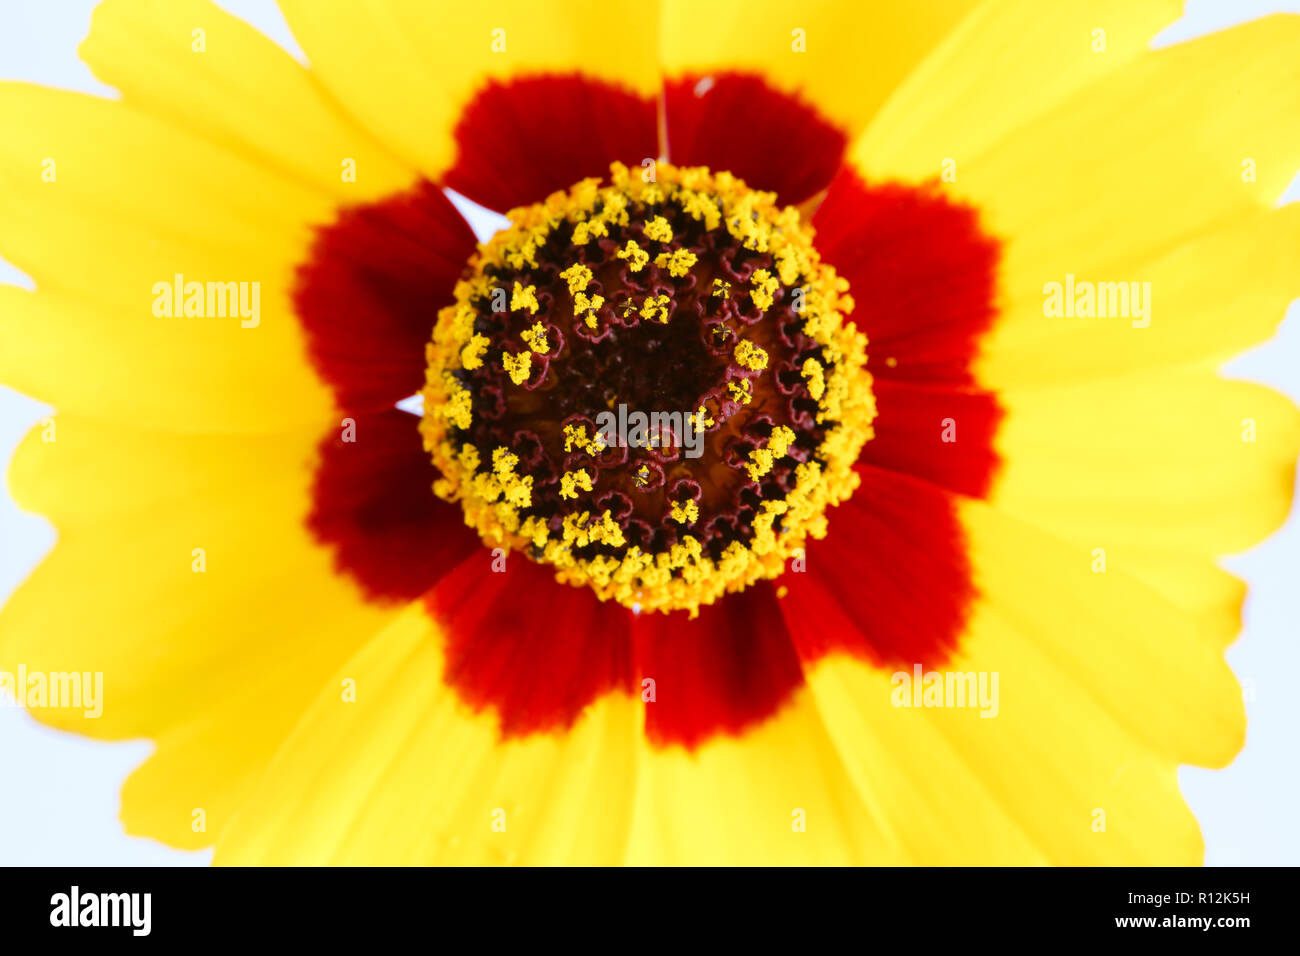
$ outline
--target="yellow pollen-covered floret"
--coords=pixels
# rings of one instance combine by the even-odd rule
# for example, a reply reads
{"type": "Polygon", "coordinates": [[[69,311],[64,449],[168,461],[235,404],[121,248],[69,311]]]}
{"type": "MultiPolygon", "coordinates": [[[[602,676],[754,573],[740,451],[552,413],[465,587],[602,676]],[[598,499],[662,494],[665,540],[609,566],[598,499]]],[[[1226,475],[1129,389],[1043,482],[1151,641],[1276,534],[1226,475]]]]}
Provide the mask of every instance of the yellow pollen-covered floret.
{"type": "Polygon", "coordinates": [[[566,280],[570,294],[575,295],[586,290],[594,277],[590,267],[580,263],[576,263],[560,273],[560,277],[566,280]]]}
{"type": "Polygon", "coordinates": [[[721,221],[721,216],[717,200],[705,194],[683,190],[679,195],[679,200],[684,211],[695,219],[704,221],[706,229],[711,231],[717,228],[721,221]]]}
{"type": "Polygon", "coordinates": [[[591,492],[593,488],[591,477],[585,470],[580,468],[572,472],[566,472],[561,478],[561,485],[560,496],[564,498],[577,499],[579,490],[591,492]]]}
{"type": "Polygon", "coordinates": [[[693,524],[698,520],[699,514],[698,506],[694,500],[687,500],[683,502],[672,502],[670,518],[683,524],[693,524]]]}
{"type": "Polygon", "coordinates": [[[647,320],[653,320],[665,324],[669,321],[670,315],[669,305],[670,301],[669,296],[665,294],[647,297],[640,311],[641,317],[647,320]]]}
{"type": "Polygon", "coordinates": [[[724,297],[729,295],[731,290],[731,283],[719,278],[715,278],[713,282],[711,295],[717,297],[724,297]]]}
{"type": "Polygon", "coordinates": [[[751,370],[760,371],[766,369],[768,362],[768,353],[760,347],[747,340],[743,340],[737,344],[734,353],[734,357],[738,365],[751,370]]]}
{"type": "Polygon", "coordinates": [[[814,358],[807,358],[801,368],[801,376],[806,379],[810,396],[815,400],[820,400],[825,392],[825,383],[823,366],[814,358]]]}
{"type": "Polygon", "coordinates": [[[750,280],[753,287],[750,294],[755,306],[761,310],[766,310],[773,304],[775,291],[779,288],[781,282],[765,269],[758,269],[753,274],[750,280]]]}
{"type": "Polygon", "coordinates": [[[549,351],[549,347],[545,326],[539,321],[530,328],[525,330],[521,334],[521,338],[533,353],[544,354],[549,351]]]}
{"type": "Polygon", "coordinates": [[[796,436],[792,429],[786,426],[778,426],[773,429],[768,441],[768,447],[777,459],[785,456],[789,448],[796,441],[796,436]]]}
{"type": "Polygon", "coordinates": [[[747,406],[752,399],[752,385],[748,379],[728,381],[727,386],[733,400],[747,406]]]}
{"type": "Polygon", "coordinates": [[[763,448],[753,450],[750,454],[746,470],[752,480],[757,480],[767,474],[771,469],[773,462],[773,455],[771,451],[763,448]]]}
{"type": "Polygon", "coordinates": [[[800,274],[806,270],[807,265],[806,256],[801,256],[799,250],[792,246],[785,246],[777,252],[775,257],[780,281],[788,286],[794,286],[800,274]]]}
{"type": "Polygon", "coordinates": [[[549,539],[550,532],[545,520],[537,516],[530,516],[522,521],[518,528],[518,532],[522,539],[534,547],[539,548],[544,547],[549,539]]]}
{"type": "Polygon", "coordinates": [[[608,228],[605,222],[601,220],[584,220],[575,225],[572,236],[573,243],[577,245],[586,245],[592,237],[604,237],[608,235],[608,228]]]}
{"type": "Polygon", "coordinates": [[[624,247],[616,253],[617,257],[628,261],[630,270],[635,273],[641,271],[650,260],[649,253],[641,248],[635,240],[629,239],[624,247]]]}
{"type": "Polygon", "coordinates": [[[589,439],[587,435],[585,426],[581,425],[570,424],[564,426],[563,430],[564,434],[564,450],[569,453],[576,447],[585,451],[589,439]]]}
{"type": "Polygon", "coordinates": [[[503,366],[509,375],[512,382],[516,385],[521,385],[527,381],[531,373],[531,367],[532,351],[527,351],[513,355],[508,352],[503,352],[502,357],[503,366]]]}
{"type": "Polygon", "coordinates": [[[533,476],[519,477],[514,470],[519,462],[518,457],[502,446],[493,451],[493,474],[506,501],[515,508],[524,508],[530,506],[533,483],[533,476]]]}
{"type": "Polygon", "coordinates": [[[663,216],[656,216],[645,223],[645,236],[649,239],[666,243],[672,241],[673,237],[671,226],[663,216]]]}
{"type": "Polygon", "coordinates": [[[749,192],[742,195],[732,204],[731,213],[726,220],[727,231],[734,237],[740,240],[745,248],[758,252],[767,252],[772,234],[772,223],[765,218],[757,214],[757,208],[762,201],[762,194],[749,192]]]}
{"type": "Polygon", "coordinates": [[[468,343],[462,349],[460,354],[462,367],[467,370],[473,370],[480,367],[490,344],[490,339],[480,334],[474,334],[468,343]]]}
{"type": "Polygon", "coordinates": [[[577,292],[574,297],[574,314],[582,317],[584,323],[591,329],[597,328],[598,320],[596,313],[604,304],[605,298],[599,294],[590,296],[583,292],[577,292]]]}
{"type": "Polygon", "coordinates": [[[592,543],[601,543],[613,546],[620,546],[626,542],[621,529],[613,520],[610,511],[606,510],[597,518],[585,511],[565,516],[562,523],[563,543],[576,547],[585,547],[592,543]]]}
{"type": "Polygon", "coordinates": [[[594,277],[590,268],[580,263],[576,263],[559,274],[568,283],[568,289],[574,300],[574,315],[581,318],[587,327],[594,330],[598,324],[598,318],[595,313],[603,306],[605,299],[600,294],[587,295],[586,291],[594,277]]]}
{"type": "Polygon", "coordinates": [[[698,261],[696,254],[686,249],[679,249],[669,253],[660,253],[655,259],[655,265],[661,268],[666,268],[672,277],[684,277],[688,275],[691,269],[698,261]]]}
{"type": "Polygon", "coordinates": [[[603,435],[597,433],[593,436],[588,436],[586,426],[579,424],[570,424],[563,427],[565,453],[571,452],[576,449],[592,455],[597,455],[607,447],[603,435]]]}
{"type": "Polygon", "coordinates": [[[766,447],[753,450],[750,454],[746,469],[752,480],[757,480],[769,473],[775,461],[785,456],[790,446],[796,439],[795,433],[788,426],[778,426],[773,429],[766,447]]]}
{"type": "Polygon", "coordinates": [[[605,221],[615,225],[626,226],[630,220],[628,211],[629,197],[625,193],[617,191],[608,191],[603,193],[604,207],[600,214],[605,221]]]}
{"type": "Polygon", "coordinates": [[[469,338],[473,333],[473,327],[478,314],[470,305],[457,306],[452,309],[451,329],[453,337],[459,340],[469,338]]]}
{"type": "Polygon", "coordinates": [[[521,269],[526,265],[534,268],[538,265],[535,256],[538,245],[539,235],[530,235],[520,246],[517,250],[506,253],[504,258],[512,268],[521,269]]]}
{"type": "Polygon", "coordinates": [[[472,397],[469,391],[465,389],[453,380],[448,385],[446,402],[444,407],[446,418],[456,427],[463,429],[469,429],[471,422],[472,397]]]}
{"type": "Polygon", "coordinates": [[[536,295],[536,288],[532,285],[524,286],[516,281],[513,287],[510,305],[511,311],[526,310],[531,314],[535,314],[540,308],[536,295]]]}

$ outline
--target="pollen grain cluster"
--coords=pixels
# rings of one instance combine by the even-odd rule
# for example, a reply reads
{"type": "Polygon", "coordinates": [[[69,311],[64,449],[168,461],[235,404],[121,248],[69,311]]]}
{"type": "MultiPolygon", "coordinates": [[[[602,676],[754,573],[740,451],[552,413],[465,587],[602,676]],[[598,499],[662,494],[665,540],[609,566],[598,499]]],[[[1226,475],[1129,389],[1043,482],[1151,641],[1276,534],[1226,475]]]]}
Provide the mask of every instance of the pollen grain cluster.
{"type": "Polygon", "coordinates": [[[556,568],[557,578],[640,610],[696,610],[725,594],[781,573],[789,556],[826,531],[826,508],[846,500],[858,485],[854,465],[875,416],[864,336],[842,318],[853,309],[846,282],[821,261],[799,213],[726,173],[659,164],[651,171],[612,166],[609,185],[587,179],[539,204],[509,212],[511,226],[478,249],[449,306],[439,314],[429,352],[422,434],[441,477],[433,490],[464,508],[466,520],[492,546],[507,546],[556,568]],[[670,413],[699,439],[688,454],[685,436],[665,427],[631,442],[601,426],[619,409],[670,413]]]}

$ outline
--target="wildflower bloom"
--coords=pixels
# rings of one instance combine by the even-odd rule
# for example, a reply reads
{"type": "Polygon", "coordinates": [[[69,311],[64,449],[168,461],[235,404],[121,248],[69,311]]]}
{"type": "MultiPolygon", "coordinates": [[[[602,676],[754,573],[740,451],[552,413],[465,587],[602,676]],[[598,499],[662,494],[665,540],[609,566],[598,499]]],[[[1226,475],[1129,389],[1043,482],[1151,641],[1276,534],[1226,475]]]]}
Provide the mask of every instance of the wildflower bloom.
{"type": "Polygon", "coordinates": [[[217,862],[570,862],[1189,863],[1201,859],[1201,836],[1177,789],[1177,764],[1224,765],[1245,732],[1240,692],[1222,654],[1238,629],[1242,586],[1214,562],[1268,534],[1287,514],[1300,429],[1295,409],[1269,390],[1218,378],[1217,363],[1270,334],[1296,290],[1297,208],[1271,206],[1300,162],[1295,17],[1273,18],[1163,50],[1148,44],[1179,12],[1166,0],[1043,5],[1011,0],[909,4],[731,2],[450,4],[281,2],[309,68],[204,0],[107,0],[81,53],[121,101],[0,83],[0,253],[35,278],[36,292],[0,287],[0,379],[57,406],[57,440],[28,437],[9,472],[15,498],[56,525],[60,542],[0,614],[0,670],[103,671],[106,707],[96,722],[53,709],[38,718],[105,739],[151,737],[157,750],[124,786],[127,829],[185,848],[217,844],[217,862]],[[606,442],[596,416],[618,404],[681,411],[704,436],[702,455],[606,442]],[[1003,699],[983,710],[932,698],[927,674],[994,677],[1003,699]],[[509,228],[479,246],[443,187],[511,216],[509,228]],[[1078,280],[1091,308],[1052,315],[1044,289],[1078,280]],[[230,283],[258,288],[256,321],[230,306],[230,283]],[[1128,317],[1098,314],[1137,282],[1128,317]],[[422,394],[419,418],[395,404],[422,394]]]}

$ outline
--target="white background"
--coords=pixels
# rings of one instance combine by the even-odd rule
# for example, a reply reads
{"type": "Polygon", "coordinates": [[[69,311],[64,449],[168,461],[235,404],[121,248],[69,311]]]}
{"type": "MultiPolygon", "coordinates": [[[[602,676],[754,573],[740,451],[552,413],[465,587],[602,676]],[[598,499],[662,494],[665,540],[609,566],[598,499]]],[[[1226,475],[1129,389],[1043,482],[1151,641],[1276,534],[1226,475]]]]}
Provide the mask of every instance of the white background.
{"type": "MultiPolygon", "coordinates": [[[[1243,634],[1227,654],[1231,665],[1254,695],[1247,702],[1249,724],[1246,748],[1230,768],[1221,772],[1182,768],[1181,787],[1204,828],[1207,864],[1300,864],[1297,782],[1300,777],[1300,694],[1293,683],[1300,675],[1296,588],[1300,583],[1300,523],[1295,515],[1281,531],[1252,551],[1224,562],[1251,584],[1243,634]]],[[[100,744],[42,728],[17,708],[0,707],[0,863],[85,865],[206,863],[211,853],[181,853],[147,840],[126,837],[116,817],[121,781],[150,753],[150,743],[100,744]]],[[[87,31],[94,0],[0,0],[0,79],[18,79],[112,96],[76,57],[75,50],[87,31]]],[[[0,494],[0,602],[53,546],[56,534],[44,519],[19,512],[6,491],[0,494]]],[[[1271,384],[1300,402],[1300,303],[1294,303],[1276,339],[1227,366],[1228,374],[1271,384]]],[[[1160,46],[1277,10],[1300,10],[1300,4],[1241,0],[1190,0],[1186,16],[1157,39],[1160,46]]],[[[0,463],[7,464],[20,437],[50,409],[0,385],[0,463]]],[[[273,0],[221,0],[220,5],[248,20],[301,57],[273,0]]],[[[26,277],[0,260],[0,281],[30,286],[26,277]]],[[[1283,199],[1300,198],[1295,181],[1283,199]]]]}

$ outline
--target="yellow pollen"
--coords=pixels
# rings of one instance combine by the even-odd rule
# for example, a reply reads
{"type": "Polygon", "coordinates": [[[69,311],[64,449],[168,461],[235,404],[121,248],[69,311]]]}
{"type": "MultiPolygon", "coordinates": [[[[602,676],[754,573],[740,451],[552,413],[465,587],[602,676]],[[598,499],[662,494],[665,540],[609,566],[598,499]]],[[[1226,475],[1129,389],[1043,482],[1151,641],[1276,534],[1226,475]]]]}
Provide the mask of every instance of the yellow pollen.
{"type": "Polygon", "coordinates": [[[521,338],[532,351],[539,354],[544,354],[550,350],[545,328],[540,321],[521,333],[521,338]]]}
{"type": "Polygon", "coordinates": [[[802,364],[801,374],[807,381],[810,396],[815,400],[820,400],[825,392],[825,384],[823,366],[814,358],[809,358],[802,364]]]}
{"type": "Polygon", "coordinates": [[[785,456],[790,446],[796,439],[795,433],[785,425],[774,428],[769,438],[767,447],[753,450],[750,454],[746,468],[751,480],[757,480],[769,473],[775,461],[785,456]]]}
{"type": "Polygon", "coordinates": [[[764,311],[771,307],[774,301],[774,294],[780,285],[779,280],[772,276],[767,269],[758,269],[753,274],[750,281],[753,288],[750,294],[752,300],[757,308],[764,311]]]}
{"type": "Polygon", "coordinates": [[[531,285],[525,287],[515,281],[510,306],[512,312],[525,309],[531,314],[535,314],[540,307],[536,297],[536,288],[531,285]]]}
{"type": "Polygon", "coordinates": [[[463,368],[471,371],[480,367],[491,341],[485,336],[475,333],[461,351],[461,363],[463,368]]]}
{"type": "Polygon", "coordinates": [[[600,295],[589,296],[583,292],[577,292],[574,297],[574,309],[575,315],[580,315],[587,326],[592,329],[597,328],[598,320],[596,313],[604,304],[605,298],[600,295]]]}
{"type": "Polygon", "coordinates": [[[617,252],[617,257],[628,261],[630,270],[635,273],[641,271],[650,260],[649,253],[642,249],[635,240],[629,239],[624,247],[617,252]]]}
{"type": "Polygon", "coordinates": [[[586,430],[585,426],[579,425],[566,425],[564,428],[564,448],[566,452],[571,452],[575,447],[585,450],[589,440],[586,434],[586,430]]]}
{"type": "Polygon", "coordinates": [[[647,320],[655,320],[665,324],[669,321],[669,308],[670,298],[665,294],[647,297],[640,311],[641,317],[647,320]]]}
{"type": "Polygon", "coordinates": [[[595,456],[606,448],[604,437],[598,433],[593,436],[588,436],[586,427],[582,425],[565,425],[563,431],[565,452],[572,452],[575,448],[595,456]]]}
{"type": "Polygon", "coordinates": [[[591,478],[584,468],[571,472],[566,472],[561,478],[561,485],[560,496],[564,498],[577,499],[579,490],[589,492],[593,490],[591,478]]]}
{"type": "Polygon", "coordinates": [[[787,246],[776,254],[778,273],[781,282],[788,286],[794,286],[801,272],[805,271],[806,265],[800,258],[798,251],[794,248],[787,246]]]}
{"type": "Polygon", "coordinates": [[[699,510],[695,501],[691,500],[687,500],[684,502],[673,502],[671,509],[671,519],[683,524],[692,524],[699,519],[699,510]]]}
{"type": "Polygon", "coordinates": [[[777,459],[785,456],[790,446],[796,440],[796,436],[792,429],[786,426],[777,426],[772,432],[769,438],[768,446],[777,459]]]}
{"type": "Polygon", "coordinates": [[[773,462],[773,453],[767,449],[756,449],[751,452],[749,457],[750,461],[746,468],[752,480],[757,480],[768,473],[771,469],[773,462]]]}
{"type": "Polygon", "coordinates": [[[454,309],[452,316],[452,326],[456,337],[462,339],[469,338],[473,333],[473,327],[476,317],[474,309],[468,306],[461,306],[454,309]]]}
{"type": "Polygon", "coordinates": [[[645,236],[649,239],[666,243],[672,241],[673,235],[671,227],[667,220],[661,216],[657,216],[645,223],[645,236]]]}
{"type": "Polygon", "coordinates": [[[593,278],[593,274],[590,268],[580,263],[576,263],[560,273],[560,277],[566,280],[570,294],[575,296],[586,290],[593,278]]]}
{"type": "Polygon", "coordinates": [[[512,355],[508,352],[503,352],[502,357],[503,365],[514,385],[523,385],[531,375],[531,367],[532,351],[512,355]]]}
{"type": "Polygon", "coordinates": [[[685,277],[698,260],[696,254],[686,249],[678,249],[671,253],[660,253],[655,260],[655,265],[661,268],[666,268],[672,277],[685,277]]]}
{"type": "Polygon", "coordinates": [[[578,223],[573,229],[572,241],[577,245],[586,245],[592,236],[603,237],[608,236],[608,228],[602,220],[585,220],[578,223]]]}
{"type": "Polygon", "coordinates": [[[712,295],[716,297],[724,297],[729,295],[731,290],[731,284],[720,278],[715,278],[713,282],[712,291],[712,295]]]}
{"type": "Polygon", "coordinates": [[[518,457],[503,447],[493,451],[493,469],[495,478],[507,503],[517,508],[528,507],[531,503],[531,494],[534,479],[530,476],[521,478],[513,472],[518,463],[518,457]]]}
{"type": "Polygon", "coordinates": [[[561,524],[564,543],[578,547],[585,547],[594,542],[618,546],[626,542],[621,530],[613,520],[610,512],[606,510],[597,519],[587,511],[566,516],[561,524]]]}
{"type": "Polygon", "coordinates": [[[452,380],[448,385],[444,408],[446,419],[456,427],[467,430],[471,424],[472,397],[469,391],[464,389],[452,380]]]}
{"type": "Polygon", "coordinates": [[[505,258],[512,268],[521,269],[526,265],[536,268],[537,264],[535,256],[537,248],[537,236],[529,236],[522,244],[518,250],[506,254],[505,258]]]}
{"type": "Polygon", "coordinates": [[[755,371],[762,371],[768,366],[768,355],[766,351],[747,340],[742,340],[736,347],[734,354],[736,362],[743,367],[755,371]]]}
{"type": "Polygon", "coordinates": [[[721,214],[716,200],[702,193],[692,193],[687,191],[682,194],[681,200],[683,210],[697,220],[703,220],[707,230],[711,231],[717,228],[721,221],[721,214]]]}

